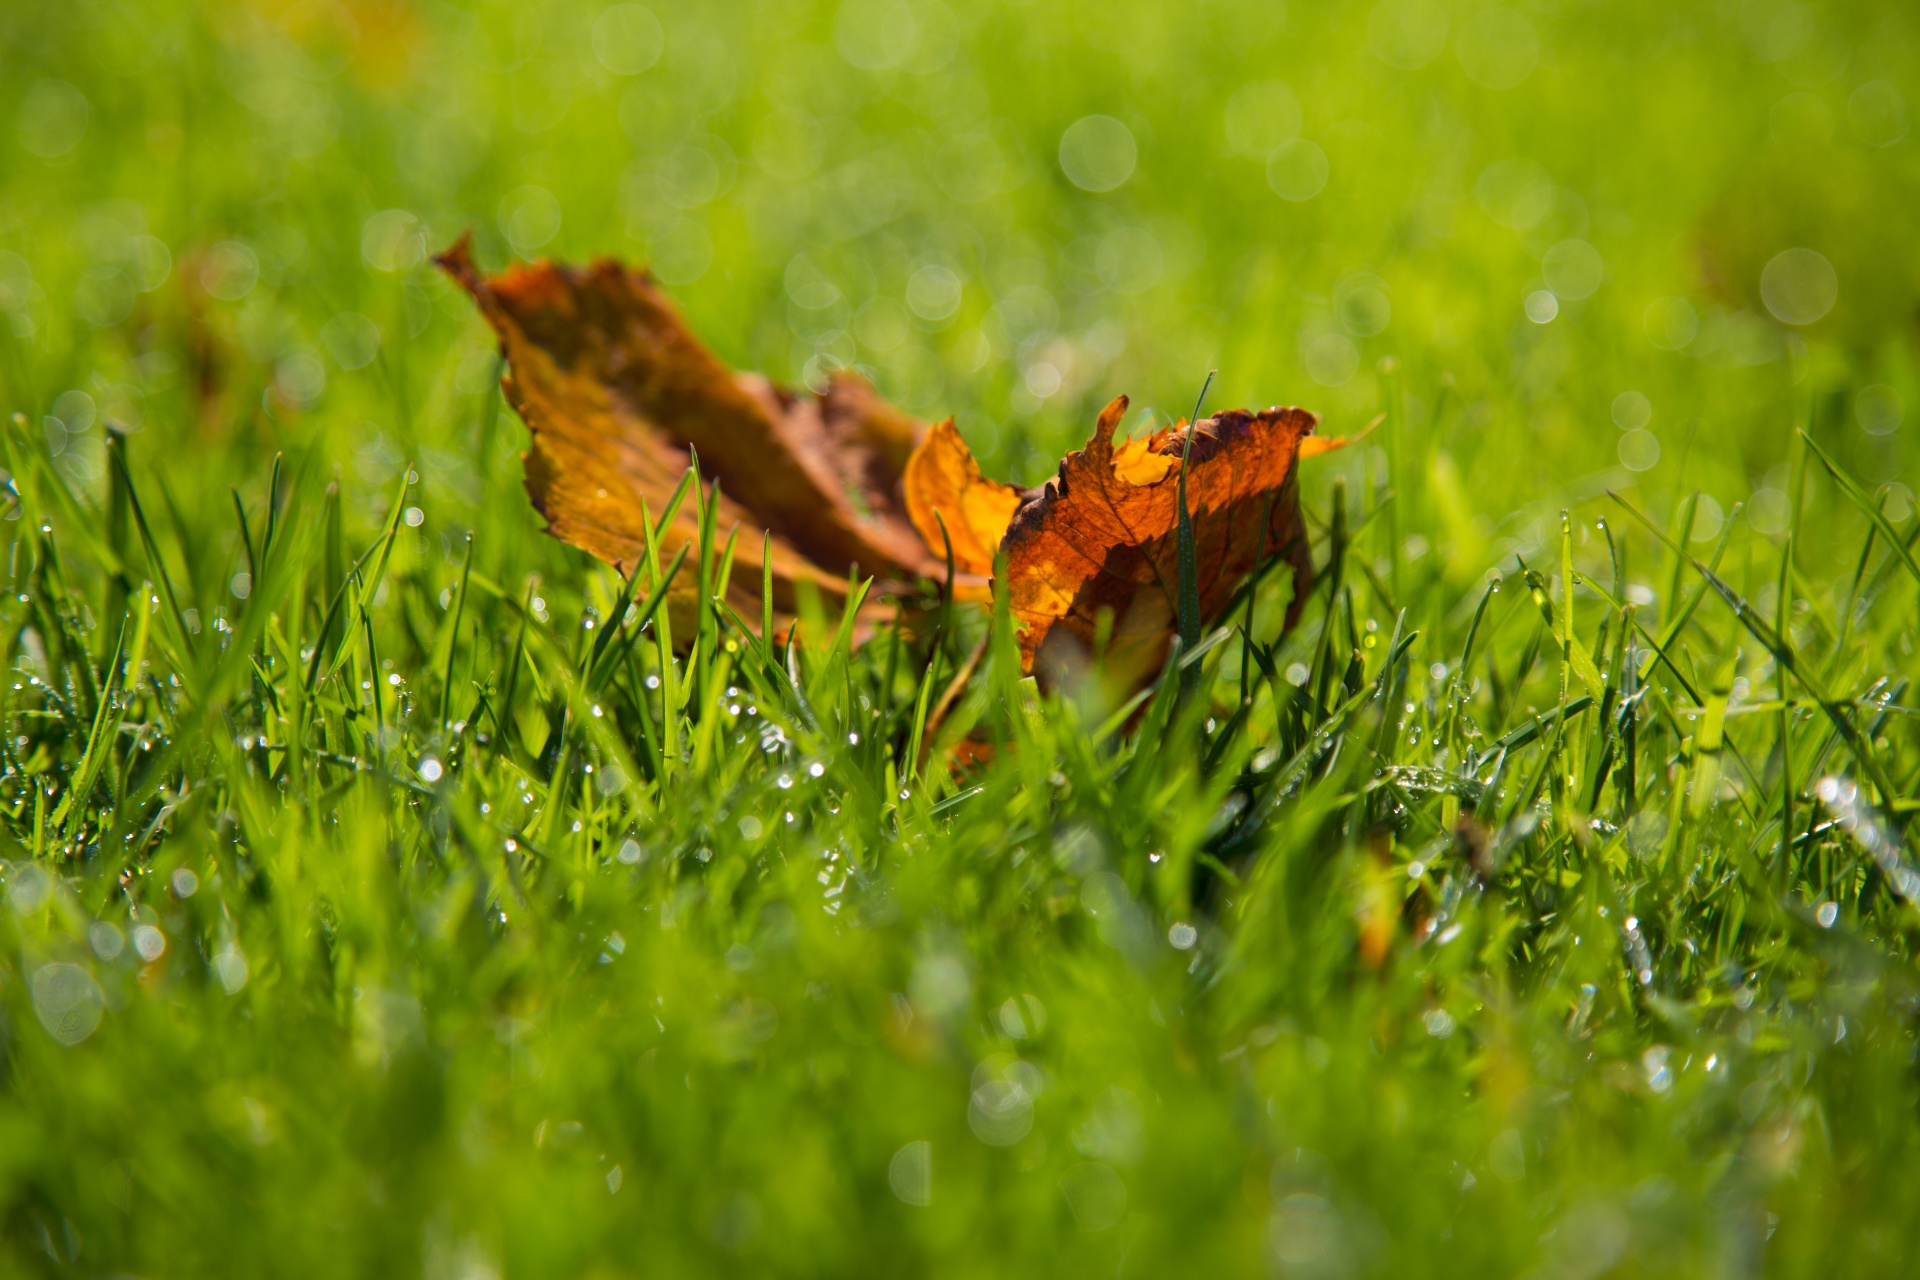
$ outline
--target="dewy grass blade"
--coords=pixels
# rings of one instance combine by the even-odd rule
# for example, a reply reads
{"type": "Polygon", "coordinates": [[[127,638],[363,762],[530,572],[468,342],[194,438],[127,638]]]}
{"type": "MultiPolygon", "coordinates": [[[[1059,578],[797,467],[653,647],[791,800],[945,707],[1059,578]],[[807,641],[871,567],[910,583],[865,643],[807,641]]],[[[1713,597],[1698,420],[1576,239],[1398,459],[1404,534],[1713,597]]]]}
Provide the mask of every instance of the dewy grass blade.
{"type": "MultiPolygon", "coordinates": [[[[667,598],[667,593],[693,549],[691,543],[683,543],[661,576],[661,586],[649,594],[632,623],[625,627],[625,638],[619,642],[622,651],[630,650],[656,616],[667,598]]],[[[600,666],[597,654],[588,667],[587,676],[589,689],[598,687],[593,672],[600,666]]],[[[617,624],[609,623],[608,630],[614,630],[617,624]]],[[[630,585],[637,580],[636,576],[628,580],[630,585]]]]}
{"type": "Polygon", "coordinates": [[[1772,653],[1775,659],[1801,683],[1816,700],[1849,746],[1856,759],[1880,791],[1885,802],[1891,806],[1904,797],[1886,773],[1871,745],[1844,711],[1844,704],[1831,700],[1819,679],[1799,664],[1791,647],[1766,624],[1743,598],[1704,564],[1689,556],[1662,533],[1653,522],[1619,495],[1610,491],[1609,496],[1689,563],[1730,607],[1741,624],[1772,653]]]}
{"type": "Polygon", "coordinates": [[[466,535],[462,570],[451,614],[448,630],[449,641],[442,676],[437,723],[444,732],[450,724],[452,690],[455,661],[459,648],[459,631],[464,615],[471,576],[475,537],[470,530],[466,535]]]}
{"type": "Polygon", "coordinates": [[[947,812],[964,802],[984,793],[985,787],[976,786],[954,793],[930,807],[928,811],[929,816],[937,816],[947,812]]]}
{"type": "MultiPolygon", "coordinates": [[[[1792,848],[1795,820],[1795,791],[1793,771],[1793,733],[1795,716],[1790,701],[1789,674],[1784,667],[1776,666],[1776,691],[1782,705],[1778,713],[1776,751],[1779,762],[1779,806],[1781,833],[1776,869],[1782,889],[1792,848]]],[[[1775,633],[1784,639],[1790,638],[1793,564],[1803,504],[1799,490],[1804,477],[1806,450],[1804,438],[1795,458],[1795,494],[1790,512],[1789,524],[1781,551],[1779,572],[1776,585],[1775,633]]]]}
{"type": "Polygon", "coordinates": [[[623,630],[638,582],[638,573],[627,575],[609,613],[604,619],[581,667],[581,679],[590,681],[602,658],[615,637],[623,630]]]}
{"type": "Polygon", "coordinates": [[[1254,567],[1245,591],[1245,613],[1243,618],[1240,675],[1240,703],[1243,708],[1250,704],[1252,696],[1251,687],[1254,611],[1256,589],[1265,573],[1265,550],[1270,526],[1273,494],[1269,490],[1263,502],[1262,516],[1256,534],[1258,540],[1254,567]]]}
{"type": "MultiPolygon", "coordinates": [[[[1643,679],[1656,663],[1665,666],[1687,695],[1698,703],[1699,695],[1690,677],[1667,651],[1666,643],[1638,620],[1638,614],[1634,611],[1631,624],[1635,634],[1646,640],[1652,651],[1646,662],[1639,667],[1638,679],[1643,679]]],[[[1610,609],[1617,611],[1632,611],[1627,603],[1582,573],[1579,580],[1602,599],[1610,609]]],[[[1701,587],[1703,591],[1708,589],[1703,581],[1701,587]]]]}
{"type": "Polygon", "coordinates": [[[366,616],[373,592],[365,590],[364,566],[369,558],[388,545],[384,536],[366,550],[347,570],[323,620],[322,635],[329,634],[335,622],[341,623],[339,639],[324,674],[319,671],[326,654],[322,647],[316,646],[309,669],[308,684],[310,692],[316,688],[320,680],[333,678],[347,662],[352,650],[352,628],[366,616]]]}
{"type": "MultiPolygon", "coordinates": [[[[1663,629],[1663,634],[1669,631],[1676,633],[1684,623],[1685,611],[1672,612],[1680,598],[1680,590],[1686,567],[1686,556],[1678,549],[1690,542],[1698,508],[1699,493],[1690,491],[1678,506],[1673,523],[1674,539],[1667,544],[1670,548],[1669,581],[1667,590],[1659,599],[1667,625],[1663,629]]],[[[1697,604],[1699,597],[1698,591],[1690,604],[1697,604]]],[[[1703,582],[1699,592],[1706,590],[1703,582]]]]}
{"type": "MultiPolygon", "coordinates": [[[[724,600],[729,590],[734,569],[740,529],[736,525],[730,532],[721,553],[718,567],[711,585],[708,603],[713,604],[724,600]]],[[[716,610],[712,622],[716,629],[715,638],[717,643],[717,630],[722,621],[716,610]]],[[[718,488],[716,480],[716,493],[718,488]]]]}
{"type": "Polygon", "coordinates": [[[1562,634],[1565,658],[1573,673],[1578,676],[1590,694],[1596,698],[1601,695],[1603,683],[1591,653],[1580,639],[1575,625],[1573,595],[1576,577],[1573,563],[1570,515],[1563,510],[1561,547],[1562,575],[1562,602],[1564,614],[1559,623],[1562,634]]]}
{"type": "Polygon", "coordinates": [[[694,633],[687,666],[689,699],[703,686],[712,655],[715,624],[710,604],[713,597],[713,578],[717,553],[715,525],[719,497],[717,487],[709,494],[701,476],[697,450],[690,450],[687,476],[691,478],[691,490],[695,505],[697,554],[696,565],[694,633]]]}
{"type": "Polygon", "coordinates": [[[951,624],[956,568],[951,539],[943,514],[936,508],[934,516],[942,535],[943,552],[946,575],[943,582],[933,648],[936,654],[946,645],[951,624]]]}
{"type": "MultiPolygon", "coordinates": [[[[671,610],[655,615],[656,657],[659,669],[661,715],[658,723],[661,733],[661,765],[663,782],[679,768],[680,713],[676,689],[678,676],[672,640],[671,610]]],[[[659,541],[670,515],[663,515],[658,522],[651,520],[644,498],[641,503],[641,521],[645,535],[645,567],[649,576],[650,595],[665,600],[667,583],[661,572],[659,541]]],[[[676,511],[692,478],[690,469],[684,476],[668,506],[670,512],[676,511]]]]}
{"type": "Polygon", "coordinates": [[[383,530],[377,546],[380,554],[371,574],[364,579],[359,604],[359,612],[364,615],[370,609],[382,583],[403,518],[408,494],[418,478],[410,462],[403,468],[400,486],[383,526],[383,530]]]}
{"type": "MultiPolygon", "coordinates": [[[[1821,462],[1843,494],[1873,525],[1892,548],[1902,564],[1914,578],[1920,584],[1920,560],[1916,560],[1910,545],[1910,538],[1903,538],[1886,517],[1879,504],[1872,502],[1860,485],[1823,450],[1805,430],[1798,430],[1797,435],[1821,462]]],[[[1920,522],[1916,522],[1916,529],[1920,529],[1920,522]]]]}
{"type": "Polygon", "coordinates": [[[763,550],[760,597],[761,607],[761,622],[759,636],[762,663],[769,672],[773,671],[778,665],[774,639],[774,622],[772,554],[772,532],[763,532],[763,550]]]}
{"type": "Polygon", "coordinates": [[[104,767],[124,716],[125,703],[116,695],[117,678],[127,642],[127,618],[122,616],[113,656],[104,672],[106,688],[99,699],[94,722],[75,777],[53,818],[54,825],[63,825],[63,837],[71,842],[87,819],[91,795],[104,767]]]}
{"type": "Polygon", "coordinates": [[[1127,724],[1138,709],[1152,699],[1158,697],[1167,679],[1171,677],[1176,681],[1187,671],[1197,671],[1210,652],[1233,636],[1235,628],[1226,626],[1215,629],[1190,651],[1181,646],[1170,652],[1161,678],[1136,693],[1108,716],[1093,733],[1094,740],[1099,741],[1111,737],[1127,724]]]}
{"type": "Polygon", "coordinates": [[[1501,587],[1501,580],[1496,577],[1489,580],[1472,615],[1455,670],[1458,677],[1463,678],[1469,669],[1475,650],[1475,646],[1485,614],[1494,595],[1501,587]]]}
{"type": "Polygon", "coordinates": [[[940,653],[937,648],[931,656],[920,681],[914,704],[913,717],[905,754],[901,761],[902,773],[909,783],[917,777],[921,766],[923,737],[927,726],[933,687],[938,677],[940,653]]]}
{"type": "MultiPolygon", "coordinates": [[[[260,560],[263,565],[271,555],[280,532],[281,510],[280,496],[284,455],[276,451],[270,470],[266,499],[265,525],[260,548],[260,560]]],[[[304,471],[304,465],[301,470],[296,472],[296,480],[304,471]]],[[[306,457],[311,460],[311,453],[306,457]]]]}
{"type": "Polygon", "coordinates": [[[137,491],[121,450],[114,450],[109,453],[112,464],[120,469],[137,530],[152,573],[159,583],[182,660],[191,672],[196,654],[190,632],[163,557],[154,539],[137,491]]]}
{"type": "Polygon", "coordinates": [[[1328,539],[1328,559],[1325,577],[1326,587],[1326,603],[1309,677],[1313,685],[1313,702],[1322,710],[1329,706],[1334,678],[1334,667],[1340,655],[1335,653],[1336,606],[1345,588],[1344,574],[1349,542],[1347,523],[1347,484],[1344,476],[1336,476],[1333,483],[1328,539]]]}
{"type": "Polygon", "coordinates": [[[843,614],[825,656],[829,660],[850,655],[854,628],[860,608],[873,584],[872,578],[862,579],[850,575],[843,614]]]}
{"type": "MultiPolygon", "coordinates": [[[[1191,651],[1199,642],[1201,625],[1196,541],[1187,493],[1193,441],[1198,432],[1205,399],[1218,370],[1210,369],[1197,398],[1192,416],[1189,420],[1183,444],[1177,494],[1176,553],[1178,574],[1176,612],[1178,635],[1187,651],[1191,651]]],[[[1197,682],[1197,671],[1191,675],[1183,673],[1181,679],[1183,689],[1191,689],[1197,682]]]]}
{"type": "MultiPolygon", "coordinates": [[[[59,527],[81,541],[89,554],[107,573],[126,572],[126,567],[116,549],[102,536],[104,526],[96,514],[84,507],[64,483],[42,445],[31,439],[16,439],[13,430],[0,430],[0,437],[5,443],[11,485],[23,504],[23,510],[34,522],[29,528],[52,522],[42,505],[49,503],[58,513],[59,527]]],[[[14,414],[8,422],[24,431],[27,424],[24,415],[14,414]]],[[[120,447],[106,450],[115,459],[124,452],[124,438],[120,447]]]]}
{"type": "Polygon", "coordinates": [[[256,559],[255,548],[246,511],[237,486],[230,486],[229,489],[238,527],[239,535],[243,545],[247,566],[247,571],[250,583],[259,578],[259,567],[256,559]]]}
{"type": "MultiPolygon", "coordinates": [[[[329,609],[321,635],[327,634],[343,606],[349,611],[342,621],[341,635],[323,678],[330,679],[339,673],[352,651],[352,630],[355,622],[363,622],[371,608],[386,569],[403,518],[408,491],[417,478],[409,463],[402,472],[400,488],[390,508],[379,537],[349,568],[329,609]],[[377,552],[380,556],[371,575],[362,574],[367,560],[377,552]],[[359,583],[358,593],[349,593],[349,583],[359,583]]],[[[309,691],[313,692],[319,682],[323,648],[316,644],[308,678],[309,691]]]]}

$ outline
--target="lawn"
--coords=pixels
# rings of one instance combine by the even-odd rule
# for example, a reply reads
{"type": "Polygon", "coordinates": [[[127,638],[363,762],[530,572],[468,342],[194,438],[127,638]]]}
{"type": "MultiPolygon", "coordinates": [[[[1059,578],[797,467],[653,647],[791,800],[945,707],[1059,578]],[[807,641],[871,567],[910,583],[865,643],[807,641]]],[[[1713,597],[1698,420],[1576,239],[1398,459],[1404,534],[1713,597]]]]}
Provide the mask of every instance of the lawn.
{"type": "MultiPolygon", "coordinates": [[[[1900,4],[1195,0],[637,4],[424,0],[29,0],[0,8],[0,389],[7,586],[0,613],[0,1273],[27,1276],[1449,1276],[1906,1276],[1920,1266],[1920,1041],[1916,480],[1920,27],[1900,4]],[[1093,665],[1064,680],[1023,680],[1008,615],[909,585],[871,625],[811,614],[788,649],[695,602],[692,624],[541,529],[491,331],[431,259],[467,230],[484,269],[533,258],[643,262],[727,362],[802,387],[850,367],[923,421],[953,417],[989,475],[1039,485],[1121,392],[1131,435],[1208,408],[1301,404],[1355,445],[1299,464],[1316,581],[1293,630],[1274,574],[1136,700],[1093,665]],[[929,713],[975,646],[984,656],[937,722],[929,713]]],[[[727,528],[694,557],[717,573],[727,528]]]]}

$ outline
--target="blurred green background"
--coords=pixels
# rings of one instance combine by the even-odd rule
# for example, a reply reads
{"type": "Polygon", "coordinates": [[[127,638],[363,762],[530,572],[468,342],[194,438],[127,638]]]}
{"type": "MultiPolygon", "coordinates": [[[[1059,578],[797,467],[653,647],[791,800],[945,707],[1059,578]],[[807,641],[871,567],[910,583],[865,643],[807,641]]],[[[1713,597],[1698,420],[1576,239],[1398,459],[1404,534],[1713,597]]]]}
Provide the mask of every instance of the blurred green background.
{"type": "MultiPolygon", "coordinates": [[[[575,805],[541,773],[563,704],[526,676],[517,729],[461,762],[431,805],[416,766],[444,745],[408,701],[466,651],[446,620],[466,532],[476,530],[474,681],[519,671],[520,587],[555,635],[614,595],[605,571],[537,534],[484,326],[427,259],[469,227],[484,265],[538,255],[646,260],[728,361],[800,384],[852,365],[918,415],[955,416],[989,473],[1036,483],[1122,391],[1142,422],[1186,413],[1211,368],[1214,406],[1301,403],[1342,434],[1398,412],[1369,442],[1306,468],[1316,538],[1343,477],[1375,578],[1344,634],[1376,664],[1395,623],[1382,577],[1425,628],[1407,697],[1436,710],[1485,574],[1560,556],[1560,509],[1573,507],[1579,562],[1604,578],[1604,489],[1667,519],[1691,492],[1701,548],[1735,527],[1726,573],[1774,617],[1796,427],[1805,427],[1910,532],[1920,306],[1917,18],[1896,2],[1538,3],[666,4],[21,0],[0,7],[0,408],[76,494],[50,543],[8,524],[12,573],[105,655],[113,634],[87,525],[107,504],[106,424],[117,424],[193,619],[244,619],[251,581],[228,486],[259,516],[272,457],[288,458],[291,523],[310,533],[337,475],[353,551],[372,539],[410,461],[418,476],[376,618],[395,718],[362,736],[414,790],[356,775],[306,801],[265,766],[266,694],[215,706],[205,754],[139,797],[174,824],[115,896],[79,863],[10,862],[0,1109],[0,1239],[22,1271],[389,1275],[1193,1273],[1542,1275],[1901,1272],[1914,1200],[1912,913],[1835,834],[1748,901],[1748,846],[1769,848],[1759,787],[1688,807],[1685,728],[1645,728],[1650,823],[1610,831],[1623,898],[1569,842],[1513,827],[1513,880],[1489,890],[1446,852],[1452,932],[1372,973],[1355,962],[1355,929],[1383,885],[1345,771],[1278,812],[1217,919],[1190,911],[1188,872],[1226,785],[1189,771],[1191,736],[1111,748],[1121,797],[1090,784],[1070,709],[961,816],[900,847],[884,743],[748,743],[665,795],[586,786],[530,894],[440,857],[456,803],[575,805]],[[99,1030],[60,1040],[37,976],[71,963],[97,975],[99,1030]]],[[[1866,524],[1822,479],[1799,508],[1796,644],[1819,647],[1846,696],[1900,700],[1912,661],[1910,584],[1877,560],[1872,622],[1849,587],[1866,524]]],[[[1451,694],[1497,734],[1565,681],[1516,591],[1489,616],[1489,685],[1451,694]]],[[[0,700],[40,771],[69,778],[83,742],[45,687],[0,700]]],[[[1713,605],[1683,638],[1746,695],[1786,679],[1713,605]]],[[[326,604],[317,571],[271,602],[297,650],[326,604]]],[[[17,843],[48,830],[12,760],[0,790],[17,843]]],[[[23,584],[10,620],[17,671],[49,674],[23,584]]],[[[1804,709],[1797,772],[1852,766],[1804,709]]],[[[1633,598],[1672,610],[1671,580],[1655,582],[1642,538],[1630,553],[1633,598]]],[[[1409,815],[1379,866],[1442,862],[1409,815]]],[[[178,724],[156,679],[133,732],[148,746],[178,724]]],[[[1454,768],[1417,727],[1397,758],[1406,769],[1454,768]]],[[[1913,776],[1910,721],[1881,719],[1896,767],[1913,776]]],[[[1739,728],[1763,775],[1769,760],[1756,716],[1739,728]]],[[[1280,662],[1317,660],[1303,628],[1280,662]]]]}
{"type": "Polygon", "coordinates": [[[1720,511],[1777,487],[1791,426],[1811,418],[1868,480],[1902,481],[1920,272],[1911,15],[1887,4],[1378,4],[707,4],[678,7],[381,2],[154,5],[81,2],[9,6],[0,23],[10,130],[0,211],[0,291],[11,325],[4,384],[17,408],[64,425],[76,474],[94,473],[102,420],[145,431],[135,451],[249,462],[315,440],[374,486],[410,455],[460,520],[478,494],[474,398],[491,371],[481,326],[422,260],[471,226],[484,263],[537,254],[646,260],[727,359],[798,383],[850,364],[918,414],[956,417],[991,472],[1037,482],[1112,393],[1183,414],[1209,368],[1221,369],[1213,404],[1301,403],[1352,430],[1382,409],[1381,361],[1397,358],[1409,392],[1409,438],[1435,445],[1449,556],[1468,571],[1538,537],[1518,508],[1608,484],[1707,489],[1720,511]]]}

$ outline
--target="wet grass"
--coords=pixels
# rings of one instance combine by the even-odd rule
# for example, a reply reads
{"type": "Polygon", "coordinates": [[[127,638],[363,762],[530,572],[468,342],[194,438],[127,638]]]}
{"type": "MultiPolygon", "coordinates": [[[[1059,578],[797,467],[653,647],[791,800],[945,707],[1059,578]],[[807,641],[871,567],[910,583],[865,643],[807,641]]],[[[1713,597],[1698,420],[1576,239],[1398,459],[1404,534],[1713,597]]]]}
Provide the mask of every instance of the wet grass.
{"type": "MultiPolygon", "coordinates": [[[[1425,63],[1434,11],[1144,7],[668,14],[655,63],[645,18],[563,6],[166,9],[106,4],[0,15],[11,153],[0,186],[0,394],[5,397],[8,680],[0,681],[0,1253],[10,1274],[568,1276],[677,1274],[1894,1275],[1910,1270],[1916,1201],[1914,620],[1920,587],[1911,481],[1913,279],[1881,231],[1911,185],[1911,46],[1893,11],[1529,12],[1534,62],[1509,21],[1458,13],[1425,63]],[[855,646],[841,618],[808,621],[830,644],[770,647],[726,610],[680,610],[536,532],[483,328],[422,258],[471,221],[482,253],[649,254],[728,358],[796,381],[853,362],[916,413],[955,413],[992,473],[1037,480],[1115,391],[1182,410],[1216,365],[1209,405],[1300,401],[1368,442],[1303,465],[1317,582],[1293,632],[1278,575],[1167,671],[1137,704],[1097,679],[1043,692],[1019,677],[1006,618],[909,600],[913,622],[855,646]],[[1136,166],[1061,141],[1093,113],[1124,123],[1136,166]],[[1810,321],[1819,285],[1771,263],[1800,246],[1833,266],[1839,299],[1810,321]],[[930,724],[954,671],[986,641],[967,691],[930,724]],[[960,735],[993,745],[987,764],[943,766],[960,735]]],[[[668,572],[710,586],[759,562],[719,528],[668,572]]]]}

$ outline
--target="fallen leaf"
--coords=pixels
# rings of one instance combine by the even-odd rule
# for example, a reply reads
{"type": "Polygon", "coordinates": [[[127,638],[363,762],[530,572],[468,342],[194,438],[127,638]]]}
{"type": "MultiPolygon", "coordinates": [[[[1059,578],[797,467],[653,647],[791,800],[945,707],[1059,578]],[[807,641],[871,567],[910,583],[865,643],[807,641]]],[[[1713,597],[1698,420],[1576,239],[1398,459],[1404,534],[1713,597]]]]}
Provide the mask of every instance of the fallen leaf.
{"type": "MultiPolygon", "coordinates": [[[[818,395],[795,392],[729,369],[697,338],[649,275],[605,258],[582,268],[537,261],[488,276],[478,271],[464,238],[435,260],[472,295],[499,339],[506,362],[505,393],[533,434],[524,459],[527,490],[553,535],[633,575],[646,557],[643,509],[657,520],[697,454],[720,538],[740,537],[728,595],[743,618],[758,617],[760,577],[753,558],[768,533],[774,608],[783,623],[796,612],[804,583],[832,607],[845,599],[849,572],[875,576],[882,594],[944,575],[949,546],[957,574],[955,595],[980,599],[1001,556],[1024,669],[1050,677],[1100,651],[1114,683],[1141,683],[1162,663],[1174,632],[1179,478],[1191,429],[1187,499],[1196,538],[1201,621],[1211,627],[1260,561],[1277,557],[1291,564],[1295,590],[1286,625],[1298,617],[1312,573],[1294,478],[1296,460],[1341,443],[1311,439],[1316,417],[1301,409],[1235,410],[1114,446],[1125,397],[1108,404],[1087,447],[1067,455],[1053,481],[1031,492],[985,478],[950,419],[930,429],[886,403],[860,378],[838,373],[818,395]]],[[[663,555],[698,537],[698,516],[689,502],[660,533],[663,555]]]]}
{"type": "Polygon", "coordinates": [[[944,552],[949,540],[956,570],[978,575],[991,574],[997,549],[1022,499],[1021,491],[1010,485],[986,479],[950,418],[932,428],[906,465],[904,491],[909,517],[929,548],[944,552]]]}
{"type": "MultiPolygon", "coordinates": [[[[722,546],[737,529],[739,541],[729,595],[743,618],[758,619],[763,531],[772,533],[773,604],[784,620],[796,611],[799,584],[810,583],[829,606],[845,600],[849,571],[879,578],[882,589],[945,574],[944,557],[930,552],[909,520],[900,492],[902,471],[926,432],[922,424],[884,402],[864,379],[840,372],[819,395],[789,391],[758,375],[732,372],[692,332],[650,275],[604,258],[582,268],[537,261],[488,276],[477,270],[465,236],[435,261],[471,294],[498,337],[506,360],[505,394],[533,433],[524,459],[526,488],[552,535],[633,574],[646,555],[642,500],[656,521],[697,453],[703,482],[718,482],[717,534],[722,546]]],[[[699,534],[691,501],[662,533],[663,558],[699,534]]]]}
{"type": "Polygon", "coordinates": [[[1191,429],[1187,500],[1195,537],[1202,625],[1215,625],[1241,585],[1263,560],[1283,558],[1293,569],[1294,590],[1285,625],[1295,622],[1311,582],[1311,559],[1294,479],[1297,459],[1344,444],[1310,438],[1318,418],[1299,408],[1230,411],[1114,446],[1111,439],[1129,403],[1123,395],[1106,406],[1086,447],[1066,456],[1055,478],[1028,496],[985,480],[955,432],[935,429],[908,468],[908,506],[924,536],[928,526],[922,511],[941,510],[954,537],[956,563],[978,570],[992,561],[980,549],[994,544],[995,522],[1010,500],[1016,503],[995,548],[1006,560],[1006,584],[1024,669],[1053,678],[1102,649],[1107,675],[1116,685],[1143,683],[1163,662],[1175,632],[1179,474],[1191,429]]]}

